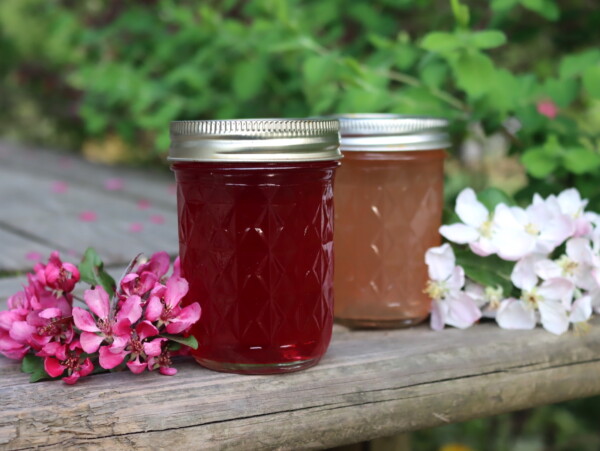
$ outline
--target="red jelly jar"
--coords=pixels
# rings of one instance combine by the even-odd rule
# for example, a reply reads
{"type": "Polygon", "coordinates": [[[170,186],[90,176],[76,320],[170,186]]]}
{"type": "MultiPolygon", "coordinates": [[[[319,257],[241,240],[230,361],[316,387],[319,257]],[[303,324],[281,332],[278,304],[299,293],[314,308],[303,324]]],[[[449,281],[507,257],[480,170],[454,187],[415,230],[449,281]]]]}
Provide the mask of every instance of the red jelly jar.
{"type": "Polygon", "coordinates": [[[202,319],[191,329],[200,346],[193,354],[198,363],[213,370],[251,374],[270,374],[297,371],[315,365],[325,353],[331,338],[333,319],[333,180],[339,157],[339,123],[335,120],[250,119],[246,120],[184,121],[171,123],[171,146],[169,159],[176,174],[181,270],[191,287],[184,303],[199,301],[202,307],[202,319]]]}

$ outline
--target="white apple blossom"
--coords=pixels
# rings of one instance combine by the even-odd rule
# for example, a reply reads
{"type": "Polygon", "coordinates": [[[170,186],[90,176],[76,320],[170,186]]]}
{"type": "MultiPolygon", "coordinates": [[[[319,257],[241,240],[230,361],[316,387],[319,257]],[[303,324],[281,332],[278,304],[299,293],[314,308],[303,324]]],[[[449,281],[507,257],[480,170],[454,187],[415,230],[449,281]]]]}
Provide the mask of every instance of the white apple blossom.
{"type": "Polygon", "coordinates": [[[538,321],[550,332],[559,335],[569,329],[569,315],[575,287],[570,280],[560,277],[546,280],[539,286],[534,267],[540,256],[529,256],[516,264],[510,279],[514,285],[522,290],[520,299],[512,298],[502,302],[495,319],[500,327],[507,329],[533,329],[538,321]]]}
{"type": "Polygon", "coordinates": [[[485,206],[477,200],[475,193],[471,188],[467,188],[460,192],[457,198],[455,209],[456,213],[463,223],[457,223],[450,225],[445,225],[440,228],[440,234],[448,240],[458,244],[469,244],[471,250],[476,254],[482,256],[487,256],[497,252],[491,241],[494,231],[494,226],[493,217],[485,206]]]}
{"type": "Polygon", "coordinates": [[[468,328],[481,317],[481,313],[474,301],[462,289],[465,281],[464,270],[460,266],[456,266],[455,256],[449,244],[429,249],[426,253],[425,260],[428,267],[429,279],[425,292],[432,298],[431,323],[432,330],[442,330],[445,324],[459,328],[468,328]]]}
{"type": "Polygon", "coordinates": [[[477,306],[481,311],[484,318],[495,318],[498,310],[502,301],[505,299],[502,287],[498,286],[494,287],[488,286],[484,286],[480,284],[469,281],[467,281],[465,287],[465,293],[474,300],[477,306]]]}
{"type": "Polygon", "coordinates": [[[547,198],[546,202],[551,203],[556,202],[561,212],[571,219],[573,225],[575,238],[588,235],[592,230],[592,221],[593,217],[585,212],[585,208],[588,203],[588,199],[582,199],[578,190],[574,188],[570,188],[563,191],[557,196],[552,195],[547,198]]]}
{"type": "Polygon", "coordinates": [[[561,212],[556,203],[547,203],[539,198],[537,202],[524,209],[517,207],[510,207],[504,204],[497,205],[494,216],[496,230],[492,238],[492,245],[497,249],[497,253],[503,260],[514,261],[519,260],[528,255],[535,253],[548,254],[572,235],[574,230],[574,226],[571,220],[561,212]]]}
{"type": "Polygon", "coordinates": [[[562,255],[556,260],[543,259],[535,263],[535,271],[538,276],[545,280],[553,278],[562,277],[566,278],[573,282],[577,288],[588,290],[592,290],[600,287],[594,276],[595,265],[594,256],[589,240],[585,238],[572,238],[567,241],[566,248],[566,254],[562,255]]]}

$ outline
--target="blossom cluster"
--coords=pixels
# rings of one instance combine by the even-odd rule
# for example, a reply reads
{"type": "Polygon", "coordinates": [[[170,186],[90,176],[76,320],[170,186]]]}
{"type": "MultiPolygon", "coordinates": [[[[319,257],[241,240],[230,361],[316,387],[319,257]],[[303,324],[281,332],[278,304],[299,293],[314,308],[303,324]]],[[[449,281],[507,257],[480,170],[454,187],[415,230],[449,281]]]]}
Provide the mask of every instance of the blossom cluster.
{"type": "Polygon", "coordinates": [[[585,326],[594,311],[600,314],[600,215],[586,211],[587,202],[575,188],[544,198],[536,194],[530,205],[525,208],[499,203],[490,211],[477,197],[473,189],[467,188],[457,198],[455,211],[461,222],[440,227],[440,234],[455,245],[467,246],[467,254],[477,259],[494,256],[511,268],[506,277],[510,292],[498,284],[485,283],[499,274],[486,274],[479,266],[470,272],[466,265],[458,265],[454,250],[448,243],[428,250],[425,257],[430,279],[425,291],[432,298],[431,327],[437,331],[447,325],[462,328],[469,327],[483,317],[494,318],[499,326],[506,329],[533,329],[539,323],[548,331],[558,335],[567,331],[572,323],[578,327],[585,326]]]}
{"type": "Polygon", "coordinates": [[[84,269],[61,260],[58,252],[53,252],[47,264],[36,263],[33,273],[27,275],[27,285],[8,299],[8,310],[0,312],[0,353],[9,358],[21,360],[31,353],[43,362],[43,372],[53,378],[62,376],[65,383],[72,384],[97,369],[109,370],[122,366],[137,374],[158,369],[161,374],[172,375],[177,372],[171,365],[172,354],[185,352],[186,347],[180,347],[178,343],[200,317],[201,309],[197,302],[184,307],[179,304],[188,291],[187,281],[181,277],[178,260],[175,261],[172,274],[167,277],[170,266],[169,256],[163,252],[156,253],[147,261],[136,258],[117,285],[109,284],[109,292],[98,282],[85,291],[82,299],[90,310],[74,305],[73,290],[81,280],[84,269]]]}

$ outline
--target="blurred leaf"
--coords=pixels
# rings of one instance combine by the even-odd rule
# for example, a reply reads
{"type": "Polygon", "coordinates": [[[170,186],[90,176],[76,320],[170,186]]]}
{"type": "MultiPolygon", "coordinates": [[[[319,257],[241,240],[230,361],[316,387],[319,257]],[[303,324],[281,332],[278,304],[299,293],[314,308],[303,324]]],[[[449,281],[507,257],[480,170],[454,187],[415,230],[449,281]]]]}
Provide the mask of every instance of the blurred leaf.
{"type": "Polygon", "coordinates": [[[560,157],[562,150],[560,144],[556,138],[551,136],[546,142],[543,147],[537,147],[526,151],[521,158],[521,161],[527,170],[528,173],[537,178],[545,178],[557,169],[561,160],[560,157]]]}
{"type": "Polygon", "coordinates": [[[583,85],[588,94],[593,98],[600,99],[600,65],[595,65],[597,66],[589,67],[584,71],[582,81],[583,79],[583,85]]]}
{"type": "Polygon", "coordinates": [[[512,270],[514,266],[514,262],[505,261],[496,256],[481,257],[476,255],[468,249],[460,248],[455,248],[456,264],[462,266],[467,277],[480,284],[492,287],[501,286],[506,297],[510,295],[513,289],[511,278],[512,270]]]}
{"type": "Polygon", "coordinates": [[[537,13],[543,17],[549,20],[553,21],[557,20],[560,16],[560,11],[557,5],[554,0],[520,0],[522,5],[526,8],[531,10],[537,13]]]}
{"type": "Polygon", "coordinates": [[[469,24],[470,14],[468,6],[461,4],[460,0],[450,0],[453,14],[456,22],[459,27],[467,28],[469,24]]]}
{"type": "Polygon", "coordinates": [[[575,174],[595,173],[600,166],[600,155],[596,152],[590,149],[580,147],[578,148],[567,149],[563,155],[563,164],[566,169],[575,174]]]}
{"type": "Polygon", "coordinates": [[[471,41],[475,47],[482,49],[486,49],[498,47],[504,45],[506,42],[506,37],[504,33],[500,31],[496,30],[486,30],[472,33],[471,41]]]}
{"type": "Polygon", "coordinates": [[[90,247],[86,249],[81,262],[78,266],[80,273],[81,280],[93,286],[102,286],[108,294],[110,298],[114,292],[116,285],[114,280],[104,269],[104,264],[97,253],[93,248],[90,247]]]}
{"type": "Polygon", "coordinates": [[[336,70],[336,62],[331,56],[311,56],[306,59],[303,65],[303,73],[306,83],[310,86],[312,86],[334,78],[336,70]]]}
{"type": "Polygon", "coordinates": [[[21,366],[21,371],[30,374],[30,382],[35,382],[47,379],[53,379],[45,372],[44,365],[44,358],[36,356],[32,354],[26,354],[22,361],[21,366]]]}
{"type": "Polygon", "coordinates": [[[496,188],[490,187],[478,192],[477,195],[477,199],[487,207],[489,211],[493,211],[498,204],[502,203],[511,206],[516,205],[515,200],[503,191],[496,188]]]}
{"type": "Polygon", "coordinates": [[[473,53],[464,52],[457,58],[451,60],[451,64],[456,77],[458,86],[466,92],[471,97],[479,97],[490,89],[490,83],[495,75],[494,65],[489,57],[479,52],[473,53]]]}
{"type": "Polygon", "coordinates": [[[183,337],[179,335],[167,334],[160,334],[160,337],[166,338],[171,341],[188,346],[193,349],[198,349],[198,342],[194,336],[183,337]]]}
{"type": "Polygon", "coordinates": [[[448,68],[446,64],[441,61],[434,61],[430,63],[425,65],[420,71],[420,77],[423,82],[428,86],[438,88],[442,85],[448,74],[448,68]]]}
{"type": "Polygon", "coordinates": [[[600,61],[600,50],[594,48],[575,54],[569,54],[564,56],[560,63],[559,70],[561,80],[562,79],[572,77],[580,74],[589,67],[594,65],[600,61]]]}
{"type": "Polygon", "coordinates": [[[506,11],[511,9],[519,3],[519,0],[491,0],[491,9],[494,11],[506,11]]]}
{"type": "Polygon", "coordinates": [[[267,69],[264,63],[261,59],[255,57],[255,58],[245,61],[243,61],[234,66],[233,71],[232,86],[234,92],[240,100],[244,101],[255,97],[260,91],[268,74],[267,69]]]}
{"type": "Polygon", "coordinates": [[[548,78],[541,89],[542,93],[548,96],[560,107],[564,108],[570,105],[577,96],[578,92],[578,86],[576,81],[572,79],[560,80],[558,79],[548,78]]]}
{"type": "Polygon", "coordinates": [[[454,34],[443,32],[430,32],[425,37],[421,43],[421,47],[430,51],[441,53],[452,51],[460,48],[464,45],[459,38],[454,34]]]}

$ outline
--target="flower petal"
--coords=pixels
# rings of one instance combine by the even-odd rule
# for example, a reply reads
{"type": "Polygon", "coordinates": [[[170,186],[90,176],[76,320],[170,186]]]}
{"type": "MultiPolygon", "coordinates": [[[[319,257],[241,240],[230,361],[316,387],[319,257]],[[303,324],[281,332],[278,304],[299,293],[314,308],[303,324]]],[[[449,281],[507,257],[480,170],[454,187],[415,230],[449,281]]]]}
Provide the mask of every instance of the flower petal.
{"type": "Polygon", "coordinates": [[[163,305],[160,299],[156,296],[152,296],[146,305],[145,316],[148,321],[153,322],[157,320],[162,315],[163,309],[163,305]]]}
{"type": "Polygon", "coordinates": [[[137,358],[133,361],[128,361],[126,364],[130,371],[135,374],[139,374],[143,372],[146,368],[147,367],[147,363],[146,362],[142,363],[139,361],[139,358],[137,358]]]}
{"type": "Polygon", "coordinates": [[[117,321],[127,318],[130,322],[132,324],[136,323],[142,316],[142,307],[141,305],[142,301],[139,295],[133,295],[128,297],[127,297],[125,301],[121,306],[116,315],[117,321]]]}
{"type": "Polygon", "coordinates": [[[569,317],[569,321],[572,323],[585,322],[591,317],[592,313],[592,299],[590,295],[585,295],[574,301],[572,305],[571,310],[569,317]]]}
{"type": "Polygon", "coordinates": [[[556,335],[560,335],[567,331],[569,327],[569,321],[565,307],[560,302],[550,301],[538,302],[538,308],[540,313],[542,326],[548,331],[556,335]]]}
{"type": "Polygon", "coordinates": [[[144,352],[150,357],[154,357],[160,355],[162,351],[162,344],[168,339],[164,338],[157,338],[153,340],[143,344],[144,352]]]}
{"type": "Polygon", "coordinates": [[[69,385],[72,385],[76,383],[80,377],[80,373],[76,371],[69,376],[62,378],[63,382],[64,382],[69,385]]]}
{"type": "Polygon", "coordinates": [[[93,372],[94,367],[92,363],[90,358],[88,358],[84,360],[84,361],[81,365],[80,370],[79,372],[82,377],[86,376],[93,372]]]}
{"type": "Polygon", "coordinates": [[[93,289],[89,289],[84,292],[84,299],[86,303],[92,312],[97,316],[102,319],[108,318],[110,309],[110,304],[108,295],[102,286],[97,286],[93,289]]]}
{"type": "Polygon", "coordinates": [[[464,293],[460,292],[447,300],[448,308],[449,306],[448,313],[446,320],[446,324],[455,327],[463,329],[467,328],[471,326],[480,319],[482,315],[474,300],[464,293]]]}
{"type": "Polygon", "coordinates": [[[171,376],[175,375],[177,373],[177,369],[176,368],[168,367],[160,367],[159,371],[162,375],[171,376]]]}
{"type": "Polygon", "coordinates": [[[32,334],[36,333],[36,328],[30,325],[25,321],[14,321],[9,332],[10,337],[14,340],[18,342],[24,343],[28,343],[31,339],[32,334]]]}
{"type": "Polygon", "coordinates": [[[499,326],[504,329],[521,330],[527,330],[534,329],[536,325],[535,311],[527,307],[522,301],[512,298],[502,301],[496,315],[496,320],[499,326]]]}
{"type": "Polygon", "coordinates": [[[98,335],[95,333],[87,332],[83,331],[80,336],[80,343],[82,348],[86,353],[91,354],[96,352],[105,338],[103,335],[98,335]]]}
{"type": "Polygon", "coordinates": [[[136,327],[136,332],[140,340],[144,340],[144,339],[158,335],[159,331],[150,321],[144,320],[139,323],[136,327]]]}
{"type": "Polygon", "coordinates": [[[102,346],[99,350],[99,363],[102,368],[107,369],[112,369],[121,364],[128,352],[124,351],[116,352],[113,353],[108,346],[102,346]]]}
{"type": "Polygon", "coordinates": [[[477,240],[480,235],[478,231],[474,228],[470,226],[460,223],[456,223],[454,224],[441,226],[439,230],[440,234],[445,238],[450,241],[459,244],[464,244],[471,243],[477,240]]]}
{"type": "Polygon", "coordinates": [[[449,244],[446,243],[441,246],[428,249],[425,255],[425,261],[428,267],[429,275],[430,279],[436,281],[444,281],[450,277],[455,267],[455,257],[452,249],[449,244]]]}
{"type": "Polygon", "coordinates": [[[477,200],[475,192],[470,188],[465,188],[457,197],[455,210],[460,219],[466,224],[471,226],[477,228],[487,220],[489,216],[489,213],[487,209],[482,203],[477,200]]]}
{"type": "Polygon", "coordinates": [[[189,287],[188,283],[185,279],[172,277],[168,279],[166,286],[167,287],[164,298],[165,300],[165,304],[172,309],[179,305],[182,298],[187,294],[189,287]]]}
{"type": "Polygon", "coordinates": [[[538,279],[535,269],[537,263],[541,257],[535,254],[523,258],[517,262],[512,271],[511,276],[511,280],[514,285],[522,290],[528,291],[537,285],[538,279]]]}
{"type": "Polygon", "coordinates": [[[538,294],[545,300],[549,300],[561,302],[566,309],[570,308],[575,288],[573,283],[567,279],[563,278],[555,278],[544,281],[538,289],[538,294]]]}
{"type": "Polygon", "coordinates": [[[94,320],[89,312],[80,307],[74,307],[72,311],[73,319],[75,326],[81,330],[87,332],[99,332],[100,330],[97,326],[94,320]]]}
{"type": "MultiPolygon", "coordinates": [[[[199,320],[201,315],[201,309],[200,304],[196,302],[189,305],[182,309],[178,315],[174,318],[172,318],[170,323],[166,327],[166,332],[173,334],[179,334],[186,330],[199,320]]],[[[464,282],[464,274],[463,276],[463,284],[464,282]]],[[[456,267],[459,268],[462,272],[462,268],[456,267]]]]}
{"type": "Polygon", "coordinates": [[[58,360],[52,357],[46,357],[44,360],[44,369],[46,373],[52,377],[57,377],[62,375],[66,368],[66,366],[62,365],[58,360]]]}
{"type": "Polygon", "coordinates": [[[438,331],[444,329],[448,308],[446,302],[441,300],[433,300],[432,303],[431,310],[430,327],[434,330],[438,331]]]}
{"type": "Polygon", "coordinates": [[[553,278],[562,277],[563,271],[561,267],[554,261],[548,259],[544,259],[535,263],[535,272],[541,279],[545,280],[553,278]]]}

